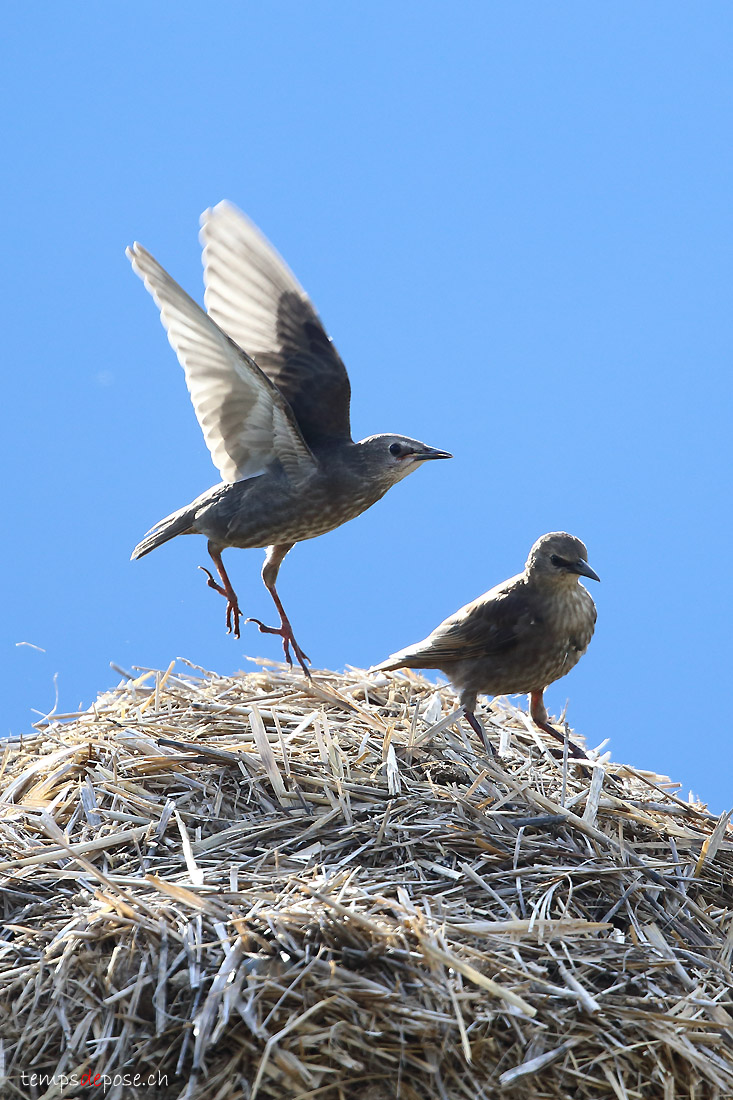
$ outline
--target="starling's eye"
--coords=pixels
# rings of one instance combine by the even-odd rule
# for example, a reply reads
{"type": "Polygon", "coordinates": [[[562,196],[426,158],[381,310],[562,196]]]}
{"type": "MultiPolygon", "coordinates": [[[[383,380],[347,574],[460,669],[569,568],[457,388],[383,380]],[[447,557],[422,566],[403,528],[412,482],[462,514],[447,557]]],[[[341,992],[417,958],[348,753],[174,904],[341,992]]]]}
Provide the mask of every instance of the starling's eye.
{"type": "Polygon", "coordinates": [[[398,443],[394,443],[390,445],[389,449],[389,453],[396,457],[400,456],[402,452],[402,446],[398,443]]]}
{"type": "Polygon", "coordinates": [[[550,560],[551,560],[551,564],[557,568],[562,568],[567,564],[562,558],[555,554],[552,554],[550,560]]]}

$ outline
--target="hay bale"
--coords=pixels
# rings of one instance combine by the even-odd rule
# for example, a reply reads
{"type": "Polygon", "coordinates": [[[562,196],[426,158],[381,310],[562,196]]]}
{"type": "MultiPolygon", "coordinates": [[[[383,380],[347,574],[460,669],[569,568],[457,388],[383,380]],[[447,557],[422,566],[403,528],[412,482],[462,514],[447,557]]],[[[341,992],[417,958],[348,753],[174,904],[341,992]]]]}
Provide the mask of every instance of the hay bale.
{"type": "Polygon", "coordinates": [[[106,1097],[368,1100],[455,1100],[589,1097],[718,1099],[733,1096],[733,1054],[730,1003],[733,901],[731,832],[700,805],[681,801],[668,779],[614,764],[594,752],[591,766],[564,761],[516,708],[499,702],[481,715],[500,754],[489,761],[454,712],[455,696],[417,676],[315,673],[313,683],[275,666],[232,678],[170,668],[127,679],[81,715],[49,717],[32,736],[6,746],[0,771],[0,822],[5,930],[0,951],[0,1031],[4,1060],[3,1097],[73,1095],[98,1073],[106,1097]]]}

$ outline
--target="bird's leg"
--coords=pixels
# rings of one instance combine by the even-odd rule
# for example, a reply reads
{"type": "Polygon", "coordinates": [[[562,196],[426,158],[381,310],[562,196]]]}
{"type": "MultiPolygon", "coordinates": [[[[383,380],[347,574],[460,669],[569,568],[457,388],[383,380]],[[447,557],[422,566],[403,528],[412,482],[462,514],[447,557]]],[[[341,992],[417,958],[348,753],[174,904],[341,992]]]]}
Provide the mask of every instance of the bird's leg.
{"type": "MultiPolygon", "coordinates": [[[[549,724],[547,711],[543,699],[543,691],[532,691],[530,695],[530,715],[533,722],[541,729],[562,743],[565,744],[565,737],[549,724]]],[[[573,756],[584,759],[588,759],[586,753],[568,739],[569,750],[573,756]]]]}
{"type": "Polygon", "coordinates": [[[209,541],[208,550],[222,582],[221,586],[216,582],[208,569],[202,566],[198,567],[208,576],[207,584],[227,599],[226,623],[228,633],[233,632],[236,639],[240,637],[239,621],[242,614],[238,604],[238,600],[224,567],[221,555],[221,551],[217,549],[209,541]]]}
{"type": "Polygon", "coordinates": [[[250,617],[245,621],[257,623],[260,632],[279,635],[282,639],[283,649],[287,663],[292,666],[293,662],[290,650],[291,644],[294,653],[307,678],[312,679],[306,663],[310,660],[300,647],[295,639],[291,625],[276,590],[276,580],[280,566],[284,558],[295,543],[275,545],[268,547],[264,565],[262,571],[262,579],[274,602],[281,619],[280,627],[268,627],[258,619],[250,617]]]}
{"type": "Polygon", "coordinates": [[[481,738],[487,755],[492,758],[495,754],[493,748],[482,725],[476,716],[473,710],[464,705],[464,715],[468,723],[471,727],[481,738]]]}

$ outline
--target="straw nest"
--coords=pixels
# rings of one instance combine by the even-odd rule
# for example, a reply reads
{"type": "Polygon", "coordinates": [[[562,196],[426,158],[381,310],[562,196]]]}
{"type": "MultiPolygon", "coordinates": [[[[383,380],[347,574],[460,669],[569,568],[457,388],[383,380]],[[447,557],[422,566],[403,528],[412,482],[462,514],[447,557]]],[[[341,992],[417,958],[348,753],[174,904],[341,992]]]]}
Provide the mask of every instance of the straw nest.
{"type": "Polygon", "coordinates": [[[89,1095],[89,1080],[109,1097],[383,1100],[604,1097],[720,1098],[733,1096],[731,985],[733,861],[728,821],[676,796],[668,779],[614,764],[596,750],[581,767],[543,739],[520,709],[500,702],[481,714],[498,754],[490,760],[455,710],[455,696],[417,676],[315,673],[312,685],[293,672],[264,665],[256,672],[227,679],[198,669],[150,671],[124,681],[83,714],[51,716],[30,736],[5,748],[0,779],[0,818],[5,929],[0,946],[0,1030],[4,1097],[89,1095]]]}

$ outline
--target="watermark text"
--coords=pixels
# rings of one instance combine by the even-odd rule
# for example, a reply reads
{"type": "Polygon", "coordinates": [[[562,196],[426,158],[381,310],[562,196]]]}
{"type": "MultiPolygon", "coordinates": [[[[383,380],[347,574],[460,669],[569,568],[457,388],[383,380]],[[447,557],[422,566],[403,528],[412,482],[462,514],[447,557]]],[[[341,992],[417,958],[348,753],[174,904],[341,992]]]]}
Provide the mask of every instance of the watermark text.
{"type": "Polygon", "coordinates": [[[91,1070],[83,1073],[59,1074],[29,1073],[21,1072],[22,1085],[47,1089],[51,1086],[64,1088],[71,1087],[82,1087],[101,1088],[103,1094],[113,1087],[165,1087],[168,1083],[168,1075],[159,1071],[155,1073],[129,1073],[101,1074],[91,1070]]]}

